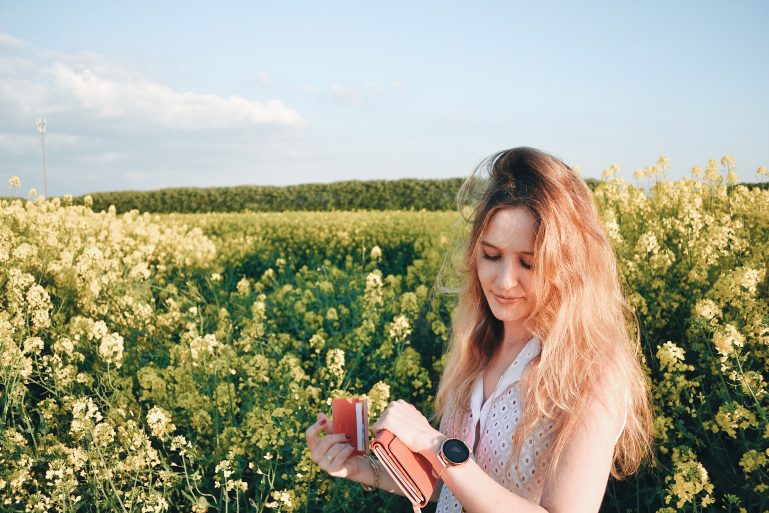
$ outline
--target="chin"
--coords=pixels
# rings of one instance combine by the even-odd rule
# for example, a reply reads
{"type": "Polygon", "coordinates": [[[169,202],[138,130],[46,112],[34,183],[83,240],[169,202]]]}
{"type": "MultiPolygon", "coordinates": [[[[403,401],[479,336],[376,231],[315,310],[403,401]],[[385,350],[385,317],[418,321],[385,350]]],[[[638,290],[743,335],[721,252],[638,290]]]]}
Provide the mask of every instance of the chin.
{"type": "Polygon", "coordinates": [[[521,321],[526,318],[526,315],[523,315],[517,312],[504,311],[500,311],[495,308],[491,308],[492,312],[495,318],[503,322],[512,322],[521,321]]]}

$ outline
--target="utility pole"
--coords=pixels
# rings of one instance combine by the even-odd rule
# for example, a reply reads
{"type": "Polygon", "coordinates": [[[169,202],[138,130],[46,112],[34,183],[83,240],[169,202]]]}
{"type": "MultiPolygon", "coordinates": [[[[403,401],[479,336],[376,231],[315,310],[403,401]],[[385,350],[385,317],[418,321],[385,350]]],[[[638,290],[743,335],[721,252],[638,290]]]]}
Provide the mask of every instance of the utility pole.
{"type": "Polygon", "coordinates": [[[46,130],[46,119],[41,117],[37,119],[37,130],[41,135],[41,145],[42,165],[42,169],[44,188],[44,195],[46,199],[48,198],[47,189],[46,167],[45,164],[45,147],[44,143],[46,130]]]}

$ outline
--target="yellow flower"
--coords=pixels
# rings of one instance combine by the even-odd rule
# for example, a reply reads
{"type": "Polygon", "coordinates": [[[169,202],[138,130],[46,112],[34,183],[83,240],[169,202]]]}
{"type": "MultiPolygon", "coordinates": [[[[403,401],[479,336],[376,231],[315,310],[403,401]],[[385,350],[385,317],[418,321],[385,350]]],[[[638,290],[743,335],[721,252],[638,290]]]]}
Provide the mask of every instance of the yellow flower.
{"type": "Polygon", "coordinates": [[[744,345],[745,337],[731,324],[727,324],[717,329],[713,336],[713,342],[717,351],[721,356],[721,361],[723,362],[735,353],[736,348],[740,348],[744,345]]]}
{"type": "Polygon", "coordinates": [[[611,165],[602,171],[602,179],[605,181],[610,181],[615,178],[616,175],[620,168],[617,164],[613,163],[611,165]]]}
{"type": "Polygon", "coordinates": [[[11,176],[9,179],[9,187],[11,190],[18,189],[21,187],[21,182],[18,176],[11,176]]]}
{"type": "Polygon", "coordinates": [[[731,170],[735,168],[735,160],[733,156],[732,156],[727,155],[722,157],[721,162],[722,167],[727,168],[725,169],[731,170]]]}
{"type": "Polygon", "coordinates": [[[111,425],[102,422],[96,425],[93,430],[93,442],[102,447],[106,447],[115,440],[115,431],[111,425]]]}
{"type": "Polygon", "coordinates": [[[671,371],[676,369],[678,362],[682,362],[685,360],[684,351],[673,342],[672,341],[668,341],[658,347],[657,355],[658,361],[659,359],[661,369],[671,371]]]}
{"type": "Polygon", "coordinates": [[[722,316],[722,311],[714,301],[710,299],[701,299],[695,304],[694,311],[695,314],[713,325],[715,325],[722,316]]]}
{"type": "Polygon", "coordinates": [[[90,397],[86,397],[75,400],[72,407],[72,414],[73,418],[70,429],[70,433],[79,438],[88,433],[92,430],[94,425],[102,420],[102,415],[96,405],[90,397]]]}
{"type": "Polygon", "coordinates": [[[345,354],[343,350],[338,348],[333,348],[328,351],[326,355],[326,368],[331,375],[336,378],[340,384],[342,380],[345,372],[345,354]]]}
{"type": "Polygon", "coordinates": [[[245,296],[249,294],[251,289],[251,284],[248,278],[244,277],[237,283],[236,288],[238,295],[245,296]]]}
{"type": "Polygon", "coordinates": [[[390,326],[389,336],[397,342],[401,342],[405,340],[410,334],[412,330],[409,321],[407,317],[403,315],[400,315],[394,319],[390,326]]]}
{"type": "Polygon", "coordinates": [[[124,346],[124,342],[123,337],[118,334],[113,332],[102,339],[99,348],[99,354],[105,362],[112,364],[119,368],[122,366],[124,346]]]}
{"type": "Polygon", "coordinates": [[[674,475],[665,477],[665,482],[669,484],[665,501],[668,505],[675,498],[677,508],[683,508],[685,504],[694,503],[698,495],[704,494],[701,498],[702,504],[712,503],[713,499],[711,495],[713,488],[706,470],[702,464],[697,461],[695,455],[689,447],[674,447],[673,452],[674,475]]]}
{"type": "Polygon", "coordinates": [[[738,464],[743,468],[743,472],[747,475],[762,467],[766,466],[769,460],[765,453],[751,449],[744,453],[738,464]]]}
{"type": "Polygon", "coordinates": [[[169,413],[159,406],[154,406],[147,414],[147,423],[150,428],[152,435],[161,440],[165,438],[177,428],[172,422],[169,413]]]}
{"type": "Polygon", "coordinates": [[[44,348],[44,344],[43,340],[39,337],[28,337],[24,342],[23,352],[26,354],[40,354],[44,348]]]}
{"type": "Polygon", "coordinates": [[[715,432],[722,431],[734,439],[738,429],[744,430],[753,427],[758,427],[757,419],[755,414],[743,406],[735,402],[730,402],[720,406],[719,410],[716,415],[715,424],[712,429],[715,432]]]}
{"type": "Polygon", "coordinates": [[[368,397],[368,415],[370,419],[381,414],[386,408],[390,400],[390,386],[382,381],[379,381],[374,384],[367,395],[368,397]]]}
{"type": "Polygon", "coordinates": [[[310,347],[316,352],[320,352],[325,346],[325,339],[321,333],[316,333],[310,338],[309,343],[310,347]]]}
{"type": "Polygon", "coordinates": [[[265,503],[265,507],[270,508],[286,508],[287,511],[293,511],[293,503],[292,496],[290,492],[286,490],[276,490],[271,493],[271,497],[275,500],[265,503]]]}

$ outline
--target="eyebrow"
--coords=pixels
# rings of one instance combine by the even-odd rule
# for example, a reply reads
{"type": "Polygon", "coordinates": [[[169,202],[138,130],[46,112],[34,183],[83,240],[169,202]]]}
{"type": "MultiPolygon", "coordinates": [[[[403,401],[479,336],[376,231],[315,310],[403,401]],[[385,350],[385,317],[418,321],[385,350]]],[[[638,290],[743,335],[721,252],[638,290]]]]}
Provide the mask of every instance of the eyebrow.
{"type": "MultiPolygon", "coordinates": [[[[497,250],[502,251],[501,249],[496,246],[485,240],[480,240],[480,244],[497,250]]],[[[520,252],[513,252],[516,253],[523,254],[533,256],[533,252],[527,251],[522,251],[520,252]]]]}

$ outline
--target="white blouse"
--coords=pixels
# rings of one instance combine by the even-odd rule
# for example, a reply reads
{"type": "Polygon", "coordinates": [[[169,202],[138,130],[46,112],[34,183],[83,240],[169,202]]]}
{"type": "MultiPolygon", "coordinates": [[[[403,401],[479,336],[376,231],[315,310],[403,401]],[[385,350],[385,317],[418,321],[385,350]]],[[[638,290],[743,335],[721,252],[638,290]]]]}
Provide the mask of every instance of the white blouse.
{"type": "MultiPolygon", "coordinates": [[[[473,449],[473,456],[479,466],[488,474],[507,489],[538,505],[545,485],[537,471],[542,465],[536,465],[536,459],[550,443],[551,439],[540,430],[535,431],[524,442],[517,464],[512,464],[508,472],[504,473],[506,463],[511,459],[513,435],[522,415],[519,382],[525,367],[540,353],[541,343],[537,337],[533,337],[525,345],[515,359],[502,374],[492,394],[483,403],[483,372],[474,384],[471,396],[471,412],[466,419],[454,419],[465,425],[457,431],[463,434],[459,437],[473,449]],[[476,427],[480,422],[480,435],[478,446],[474,447],[476,427]]],[[[462,511],[462,507],[448,487],[443,484],[435,513],[458,513],[462,511]]],[[[439,430],[445,434],[449,415],[444,415],[439,430]]]]}

